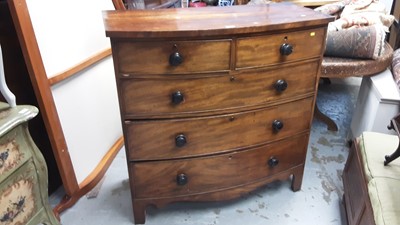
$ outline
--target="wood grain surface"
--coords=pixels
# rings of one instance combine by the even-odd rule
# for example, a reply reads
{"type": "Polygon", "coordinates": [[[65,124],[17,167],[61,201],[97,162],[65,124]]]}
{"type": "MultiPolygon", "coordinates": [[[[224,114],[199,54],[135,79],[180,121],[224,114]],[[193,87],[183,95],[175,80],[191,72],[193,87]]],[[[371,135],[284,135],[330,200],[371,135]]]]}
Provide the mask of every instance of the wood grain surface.
{"type": "Polygon", "coordinates": [[[328,22],[332,21],[334,17],[315,12],[311,9],[300,7],[292,3],[273,3],[275,4],[257,5],[244,5],[228,7],[181,8],[177,9],[162,9],[154,11],[148,10],[107,11],[103,12],[106,34],[108,37],[123,38],[147,38],[196,37],[201,38],[219,35],[232,35],[265,32],[272,32],[277,30],[290,29],[296,29],[308,26],[322,26],[328,22]]]}

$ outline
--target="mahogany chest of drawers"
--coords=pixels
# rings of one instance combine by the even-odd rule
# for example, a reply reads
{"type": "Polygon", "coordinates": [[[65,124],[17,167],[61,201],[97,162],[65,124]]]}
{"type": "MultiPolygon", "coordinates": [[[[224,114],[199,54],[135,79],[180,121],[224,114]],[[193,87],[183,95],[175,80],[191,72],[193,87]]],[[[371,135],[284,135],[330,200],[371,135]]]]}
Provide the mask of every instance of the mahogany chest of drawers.
{"type": "Polygon", "coordinates": [[[293,174],[292,189],[297,192],[301,186],[307,148],[326,33],[326,27],[331,18],[308,9],[288,3],[276,3],[271,5],[172,9],[149,11],[105,11],[103,15],[106,33],[111,42],[128,165],[135,223],[145,223],[145,209],[147,205],[161,206],[174,201],[215,201],[235,198],[275,180],[288,179],[293,174]]]}

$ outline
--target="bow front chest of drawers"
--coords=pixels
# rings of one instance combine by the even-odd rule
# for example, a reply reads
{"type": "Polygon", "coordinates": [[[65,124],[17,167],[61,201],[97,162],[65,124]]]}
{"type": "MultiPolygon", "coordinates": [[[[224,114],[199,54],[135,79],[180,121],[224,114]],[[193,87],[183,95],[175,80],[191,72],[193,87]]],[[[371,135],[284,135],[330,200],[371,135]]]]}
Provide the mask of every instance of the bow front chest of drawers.
{"type": "Polygon", "coordinates": [[[288,3],[276,3],[271,5],[174,9],[125,11],[105,11],[103,15],[106,33],[111,42],[128,165],[135,223],[145,223],[145,206],[150,205],[162,206],[174,201],[215,201],[235,198],[275,180],[289,179],[292,174],[292,188],[295,192],[301,188],[302,179],[321,61],[325,43],[326,27],[331,18],[308,9],[288,3]]]}

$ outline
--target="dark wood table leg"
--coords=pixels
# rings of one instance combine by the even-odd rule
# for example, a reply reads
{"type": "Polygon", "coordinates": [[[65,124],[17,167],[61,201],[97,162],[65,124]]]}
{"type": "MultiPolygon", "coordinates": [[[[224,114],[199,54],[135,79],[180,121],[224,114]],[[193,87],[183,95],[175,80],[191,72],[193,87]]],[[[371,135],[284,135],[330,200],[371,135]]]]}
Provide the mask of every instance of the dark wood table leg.
{"type": "Polygon", "coordinates": [[[322,113],[318,107],[318,106],[316,103],[314,110],[314,116],[317,120],[318,119],[327,125],[328,129],[328,130],[333,131],[338,131],[338,128],[335,122],[330,118],[326,115],[322,113]]]}
{"type": "MultiPolygon", "coordinates": [[[[400,139],[400,114],[397,115],[391,119],[390,124],[387,126],[388,130],[395,130],[397,134],[397,135],[400,139]]],[[[397,148],[391,155],[387,155],[385,156],[384,165],[386,166],[391,162],[396,159],[400,157],[400,141],[397,148]]]]}
{"type": "Polygon", "coordinates": [[[385,157],[384,164],[385,166],[389,164],[391,162],[399,157],[400,157],[400,143],[399,145],[395,152],[390,155],[386,155],[385,157]]]}

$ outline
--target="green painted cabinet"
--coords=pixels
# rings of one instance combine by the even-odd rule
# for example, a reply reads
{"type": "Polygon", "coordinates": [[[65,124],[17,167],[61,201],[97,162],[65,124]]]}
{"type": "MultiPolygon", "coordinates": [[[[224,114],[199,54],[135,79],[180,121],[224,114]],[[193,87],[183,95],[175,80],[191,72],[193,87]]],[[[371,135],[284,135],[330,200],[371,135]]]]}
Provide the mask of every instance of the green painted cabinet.
{"type": "Polygon", "coordinates": [[[28,105],[11,107],[7,104],[0,102],[0,225],[15,225],[20,224],[35,225],[39,224],[54,225],[60,224],[54,215],[49,204],[47,188],[48,188],[47,168],[43,157],[33,141],[28,130],[28,121],[36,116],[38,112],[37,108],[28,105]]]}

